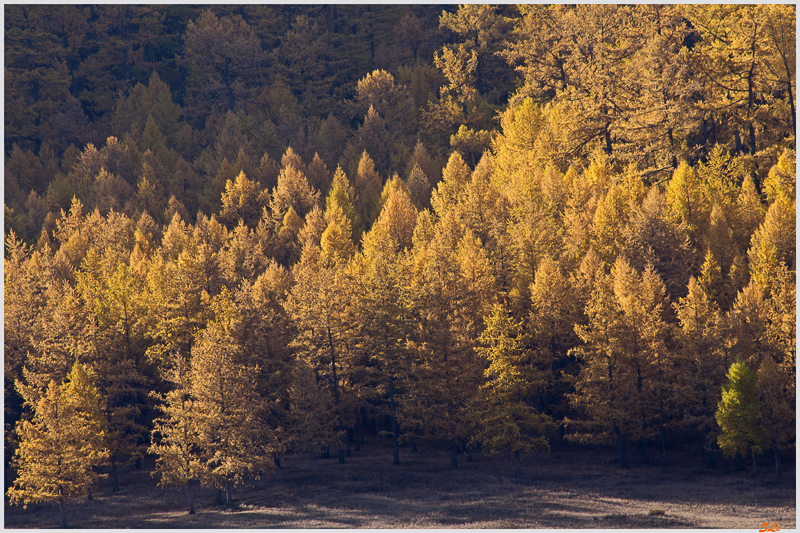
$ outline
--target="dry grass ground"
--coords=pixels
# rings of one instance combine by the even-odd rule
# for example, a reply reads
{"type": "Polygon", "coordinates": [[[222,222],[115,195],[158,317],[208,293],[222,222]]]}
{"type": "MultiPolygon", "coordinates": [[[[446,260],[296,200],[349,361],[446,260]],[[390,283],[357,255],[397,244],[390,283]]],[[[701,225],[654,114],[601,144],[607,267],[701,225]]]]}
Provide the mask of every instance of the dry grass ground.
{"type": "MultiPolygon", "coordinates": [[[[759,459],[759,477],[752,479],[749,472],[735,472],[731,461],[719,458],[715,470],[704,470],[699,454],[677,450],[672,453],[670,468],[639,465],[622,472],[613,461],[612,448],[563,448],[546,455],[523,457],[523,480],[515,481],[510,457],[475,455],[470,463],[461,455],[459,470],[449,469],[449,450],[421,444],[419,454],[410,454],[408,448],[401,449],[401,466],[391,465],[391,443],[384,439],[371,439],[343,465],[334,458],[317,461],[317,473],[312,476],[309,456],[286,456],[282,468],[271,477],[235,491],[236,510],[229,512],[216,505],[217,490],[199,489],[196,501],[197,515],[187,515],[188,499],[185,489],[159,489],[150,474],[154,462],[145,460],[144,468],[123,467],[120,473],[121,492],[111,493],[109,480],[104,480],[91,501],[72,501],[67,509],[70,526],[84,528],[573,528],[727,528],[758,529],[763,522],[778,522],[782,530],[796,527],[795,463],[786,461],[783,480],[777,480],[766,455],[759,459]]],[[[32,505],[26,510],[5,505],[5,528],[47,528],[59,525],[58,505],[32,505]]]]}

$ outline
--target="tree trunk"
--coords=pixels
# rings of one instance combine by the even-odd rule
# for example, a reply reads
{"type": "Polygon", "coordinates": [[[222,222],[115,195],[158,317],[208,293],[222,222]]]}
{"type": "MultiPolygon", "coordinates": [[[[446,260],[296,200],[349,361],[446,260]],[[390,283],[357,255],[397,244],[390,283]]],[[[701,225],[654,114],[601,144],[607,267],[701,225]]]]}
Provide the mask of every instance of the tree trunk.
{"type": "Polygon", "coordinates": [[[391,415],[391,423],[394,455],[393,460],[394,465],[400,465],[399,456],[399,439],[397,421],[395,412],[396,408],[394,398],[393,377],[390,369],[389,380],[390,403],[391,415]]]}
{"type": "Polygon", "coordinates": [[[661,424],[661,438],[662,450],[664,461],[664,467],[669,466],[667,455],[666,447],[665,430],[663,414],[663,405],[662,403],[661,424]]]}
{"type": "Polygon", "coordinates": [[[312,439],[311,446],[311,456],[312,474],[316,472],[315,460],[314,453],[314,448],[313,441],[312,439]]]}
{"type": "Polygon", "coordinates": [[[658,357],[659,389],[659,406],[660,426],[662,450],[664,461],[664,465],[665,467],[669,466],[666,449],[665,426],[663,395],[663,375],[661,365],[661,355],[659,352],[658,357]]]}
{"type": "Polygon", "coordinates": [[[626,443],[627,455],[626,468],[630,468],[632,464],[632,460],[630,446],[630,439],[629,435],[626,435],[626,443]]]}
{"type": "Polygon", "coordinates": [[[111,456],[111,466],[112,488],[112,492],[116,492],[120,491],[119,485],[117,465],[115,458],[115,456],[111,456]]]}
{"type": "Polygon", "coordinates": [[[411,442],[411,452],[409,453],[418,453],[417,446],[417,442],[415,437],[412,437],[411,442]]]}
{"type": "Polygon", "coordinates": [[[457,444],[454,439],[451,444],[451,469],[457,469],[458,467],[458,462],[457,460],[458,448],[457,444]]]}
{"type": "Polygon", "coordinates": [[[777,478],[781,479],[782,475],[780,456],[776,443],[775,439],[773,437],[773,447],[775,464],[776,474],[777,478]]]}
{"type": "Polygon", "coordinates": [[[741,453],[737,452],[735,456],[736,462],[736,471],[744,471],[744,470],[741,453]]]}
{"type": "Polygon", "coordinates": [[[393,464],[398,465],[400,464],[399,455],[399,447],[398,428],[397,421],[394,415],[392,415],[392,422],[393,444],[393,453],[394,451],[393,464]]]}
{"type": "Polygon", "coordinates": [[[616,431],[616,440],[619,458],[620,467],[625,469],[625,460],[621,435],[618,429],[616,431]]]}
{"type": "Polygon", "coordinates": [[[59,526],[63,529],[66,529],[68,527],[67,524],[65,504],[63,496],[62,495],[59,499],[60,509],[61,521],[61,525],[59,526]]]}
{"type": "MultiPolygon", "coordinates": [[[[790,107],[790,114],[792,122],[792,131],[796,136],[796,121],[794,100],[792,88],[791,80],[787,81],[789,99],[790,107]]],[[[788,73],[788,66],[787,71],[788,73]]]]}
{"type": "Polygon", "coordinates": [[[226,508],[231,511],[233,507],[232,494],[232,484],[230,480],[226,480],[225,484],[226,498],[226,508]]]}
{"type": "Polygon", "coordinates": [[[755,451],[751,449],[752,463],[752,468],[753,466],[752,473],[752,477],[755,478],[757,473],[757,469],[755,451]]]}
{"type": "Polygon", "coordinates": [[[713,455],[712,448],[710,444],[710,428],[707,422],[705,428],[705,441],[706,463],[706,467],[710,469],[714,469],[713,460],[713,455]]]}
{"type": "Polygon", "coordinates": [[[193,480],[188,481],[189,504],[189,514],[191,515],[195,514],[194,502],[194,498],[195,488],[196,482],[193,480]]]}
{"type": "Polygon", "coordinates": [[[639,441],[639,447],[643,455],[644,464],[647,465],[649,464],[649,458],[648,447],[646,439],[642,436],[639,441]]]}
{"type": "Polygon", "coordinates": [[[514,451],[513,454],[515,470],[514,478],[516,479],[520,479],[521,477],[521,468],[520,455],[519,451],[514,451]]]}
{"type": "MultiPolygon", "coordinates": [[[[339,397],[338,382],[336,370],[336,355],[332,335],[329,327],[327,331],[328,336],[331,359],[334,396],[334,401],[337,412],[337,433],[341,433],[342,427],[341,415],[338,411],[339,405],[339,397]]],[[[345,458],[344,451],[340,442],[338,443],[339,459],[339,463],[345,463],[345,458]]]]}

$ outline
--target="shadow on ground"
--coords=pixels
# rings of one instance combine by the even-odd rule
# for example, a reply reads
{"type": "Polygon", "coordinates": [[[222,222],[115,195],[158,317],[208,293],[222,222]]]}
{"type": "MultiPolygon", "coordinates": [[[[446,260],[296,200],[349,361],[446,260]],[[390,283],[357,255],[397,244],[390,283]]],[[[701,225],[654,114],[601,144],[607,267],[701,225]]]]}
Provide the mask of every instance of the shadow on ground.
{"type": "MultiPolygon", "coordinates": [[[[121,491],[113,494],[106,479],[90,500],[72,501],[68,508],[68,519],[72,527],[105,529],[114,528],[474,528],[753,528],[767,521],[778,521],[783,529],[795,527],[796,492],[794,463],[784,465],[784,478],[777,481],[766,460],[760,466],[761,474],[755,480],[723,460],[713,471],[702,468],[702,459],[676,450],[670,468],[642,465],[623,471],[613,463],[613,452],[604,448],[568,448],[523,459],[523,480],[510,478],[513,471],[510,457],[474,455],[472,462],[461,456],[459,470],[449,469],[449,451],[426,445],[419,454],[402,453],[402,465],[392,465],[390,442],[376,438],[339,465],[336,458],[317,461],[317,472],[312,474],[308,456],[286,456],[279,471],[235,492],[236,510],[228,511],[217,505],[218,491],[212,488],[197,490],[196,515],[187,515],[188,497],[184,488],[157,488],[151,473],[154,463],[146,461],[143,469],[126,466],[120,472],[121,491]]],[[[8,528],[55,527],[59,522],[58,505],[38,505],[23,509],[6,505],[4,526],[8,528]]]]}

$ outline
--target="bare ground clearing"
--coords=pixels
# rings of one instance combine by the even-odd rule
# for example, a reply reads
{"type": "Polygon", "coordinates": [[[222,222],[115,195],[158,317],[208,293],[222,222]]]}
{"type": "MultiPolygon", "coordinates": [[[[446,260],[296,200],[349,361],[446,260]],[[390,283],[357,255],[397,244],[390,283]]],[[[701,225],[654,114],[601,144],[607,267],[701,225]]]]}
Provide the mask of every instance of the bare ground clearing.
{"type": "MultiPolygon", "coordinates": [[[[76,500],[68,504],[68,520],[71,527],[88,528],[585,528],[713,528],[758,529],[763,522],[778,522],[782,530],[796,528],[795,461],[784,460],[784,479],[777,480],[767,454],[758,459],[759,476],[753,481],[749,472],[735,472],[731,461],[718,457],[716,469],[706,470],[699,454],[676,450],[670,454],[671,467],[637,465],[623,472],[613,463],[614,451],[610,448],[563,447],[549,454],[523,457],[523,480],[514,481],[511,457],[474,455],[471,462],[461,455],[459,470],[449,470],[449,450],[422,444],[418,454],[410,454],[408,447],[401,449],[401,466],[391,465],[391,443],[385,439],[368,439],[362,451],[353,453],[342,466],[335,457],[317,461],[317,474],[312,474],[308,455],[285,456],[282,468],[270,477],[234,491],[236,509],[231,513],[216,505],[216,489],[197,490],[196,515],[188,515],[188,497],[185,488],[158,489],[151,475],[153,460],[145,461],[143,470],[125,466],[120,471],[121,492],[112,493],[109,479],[102,481],[92,501],[76,500]]],[[[47,528],[59,525],[58,504],[9,507],[6,501],[4,521],[5,528],[47,528]]]]}

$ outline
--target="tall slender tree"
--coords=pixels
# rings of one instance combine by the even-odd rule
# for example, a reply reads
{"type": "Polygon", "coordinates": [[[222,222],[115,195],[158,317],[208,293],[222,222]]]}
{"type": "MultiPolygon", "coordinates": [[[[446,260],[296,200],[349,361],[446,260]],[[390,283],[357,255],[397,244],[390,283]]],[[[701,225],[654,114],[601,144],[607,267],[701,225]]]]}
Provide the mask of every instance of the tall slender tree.
{"type": "Polygon", "coordinates": [[[107,451],[103,447],[104,422],[102,401],[82,364],[75,363],[66,381],[61,384],[51,381],[43,395],[35,403],[33,419],[20,421],[17,428],[20,438],[20,444],[15,455],[15,464],[19,474],[12,487],[8,488],[8,495],[12,502],[26,506],[30,503],[53,501],[58,501],[61,512],[61,528],[67,528],[67,522],[65,505],[68,499],[87,494],[100,477],[93,469],[107,459],[107,451]]]}

